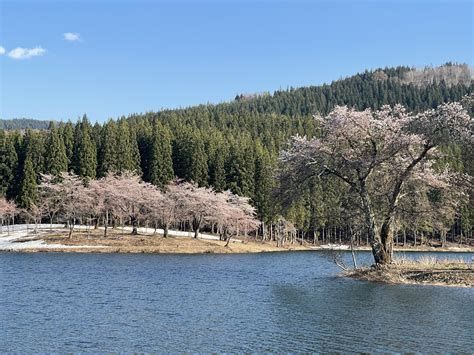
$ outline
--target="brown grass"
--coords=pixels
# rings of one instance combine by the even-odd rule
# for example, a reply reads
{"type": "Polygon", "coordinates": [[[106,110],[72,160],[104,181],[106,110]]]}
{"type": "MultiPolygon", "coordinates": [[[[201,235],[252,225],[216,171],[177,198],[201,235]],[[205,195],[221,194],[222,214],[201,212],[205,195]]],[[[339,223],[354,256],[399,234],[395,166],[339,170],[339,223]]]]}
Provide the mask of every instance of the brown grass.
{"type": "Polygon", "coordinates": [[[48,244],[60,244],[68,246],[68,248],[57,248],[53,249],[43,248],[33,248],[26,250],[31,252],[40,251],[88,252],[105,253],[175,253],[192,254],[215,253],[223,254],[230,253],[247,253],[270,252],[297,250],[310,250],[308,246],[292,245],[288,245],[281,248],[277,248],[274,243],[264,243],[250,239],[238,238],[244,242],[231,242],[228,247],[225,246],[226,242],[215,240],[196,239],[187,237],[174,237],[170,236],[165,238],[160,235],[132,235],[128,232],[123,233],[119,230],[109,230],[107,238],[103,238],[103,231],[97,230],[85,231],[81,230],[75,232],[69,239],[66,231],[59,233],[45,234],[38,236],[38,239],[42,239],[48,244]]]}

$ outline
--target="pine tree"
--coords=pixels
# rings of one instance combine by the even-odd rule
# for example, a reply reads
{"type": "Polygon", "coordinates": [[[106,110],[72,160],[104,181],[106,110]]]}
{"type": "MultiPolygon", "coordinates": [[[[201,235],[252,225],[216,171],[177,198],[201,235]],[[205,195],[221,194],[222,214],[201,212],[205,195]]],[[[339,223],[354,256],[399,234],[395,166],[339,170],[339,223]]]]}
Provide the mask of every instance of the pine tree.
{"type": "Polygon", "coordinates": [[[275,203],[271,198],[271,192],[275,186],[274,173],[274,163],[270,155],[257,140],[255,147],[255,191],[253,199],[254,204],[257,210],[257,215],[260,220],[268,223],[272,220],[275,214],[275,203]]]}
{"type": "Polygon", "coordinates": [[[206,186],[208,177],[207,175],[208,171],[207,158],[205,150],[204,143],[202,137],[199,133],[195,133],[192,138],[191,163],[188,179],[194,182],[200,186],[206,186]]]}
{"type": "Polygon", "coordinates": [[[199,131],[195,131],[188,127],[184,126],[179,128],[178,129],[178,134],[174,140],[173,151],[173,162],[175,173],[180,177],[188,181],[192,181],[201,186],[207,186],[207,181],[208,167],[207,163],[208,159],[205,150],[204,141],[199,131]]]}
{"type": "Polygon", "coordinates": [[[39,132],[35,132],[27,128],[24,138],[22,142],[21,153],[20,157],[21,169],[23,169],[23,163],[27,156],[29,157],[33,165],[33,169],[38,175],[44,172],[45,151],[44,142],[44,137],[43,133],[39,132]]]}
{"type": "Polygon", "coordinates": [[[228,149],[224,139],[221,132],[217,132],[211,133],[206,142],[206,152],[208,159],[208,168],[209,184],[213,187],[215,191],[220,192],[225,190],[226,186],[226,180],[225,163],[227,159],[228,153],[228,149]]]}
{"type": "Polygon", "coordinates": [[[59,175],[59,173],[67,171],[68,165],[66,151],[63,140],[62,140],[58,130],[55,126],[55,124],[51,122],[49,129],[48,135],[46,140],[45,159],[45,172],[54,175],[59,175]]]}
{"type": "Polygon", "coordinates": [[[72,170],[72,166],[74,151],[74,128],[71,122],[69,120],[66,124],[61,127],[62,138],[64,143],[67,159],[68,163],[68,167],[67,170],[70,171],[72,170]]]}
{"type": "Polygon", "coordinates": [[[151,154],[151,144],[153,132],[153,127],[148,119],[143,118],[136,121],[135,127],[136,139],[138,147],[140,158],[139,163],[143,178],[146,181],[150,181],[150,177],[149,169],[151,154]]]}
{"type": "Polygon", "coordinates": [[[140,175],[142,174],[141,165],[141,159],[140,154],[137,137],[135,127],[136,126],[132,125],[130,127],[130,141],[131,147],[132,163],[131,170],[136,172],[136,173],[140,175]]]}
{"type": "Polygon", "coordinates": [[[228,178],[228,186],[234,193],[242,196],[253,197],[255,178],[254,180],[255,166],[255,161],[252,147],[248,139],[241,138],[241,140],[233,144],[231,150],[227,164],[228,178]]]}
{"type": "Polygon", "coordinates": [[[74,170],[77,175],[88,178],[95,178],[96,174],[97,161],[96,152],[96,147],[91,138],[91,127],[86,115],[84,115],[82,121],[76,124],[75,132],[74,170]]]}
{"type": "Polygon", "coordinates": [[[1,130],[0,131],[0,196],[5,195],[9,198],[13,197],[14,194],[15,176],[17,170],[18,162],[18,156],[16,152],[14,142],[12,138],[7,135],[5,131],[1,130]]]}
{"type": "Polygon", "coordinates": [[[25,160],[20,185],[19,193],[17,197],[17,202],[18,206],[24,208],[29,209],[37,200],[37,179],[31,159],[28,155],[25,160]]]}
{"type": "Polygon", "coordinates": [[[116,123],[112,120],[110,120],[103,126],[102,131],[101,144],[99,149],[98,160],[98,175],[103,177],[109,172],[117,172],[117,167],[116,162],[117,156],[116,149],[117,145],[116,132],[116,123]]]}
{"type": "Polygon", "coordinates": [[[220,145],[216,150],[213,162],[213,168],[211,172],[210,180],[210,184],[214,187],[214,189],[218,192],[224,191],[226,187],[226,178],[225,163],[228,155],[228,151],[224,145],[220,145]]]}
{"type": "Polygon", "coordinates": [[[117,131],[116,160],[116,164],[117,172],[132,171],[136,165],[133,161],[132,146],[130,140],[130,132],[128,123],[125,119],[121,119],[118,124],[117,131]]]}
{"type": "Polygon", "coordinates": [[[160,121],[156,119],[153,129],[153,135],[151,145],[151,154],[149,170],[149,177],[151,183],[161,188],[171,181],[174,178],[172,155],[171,134],[168,128],[162,125],[160,121]]]}

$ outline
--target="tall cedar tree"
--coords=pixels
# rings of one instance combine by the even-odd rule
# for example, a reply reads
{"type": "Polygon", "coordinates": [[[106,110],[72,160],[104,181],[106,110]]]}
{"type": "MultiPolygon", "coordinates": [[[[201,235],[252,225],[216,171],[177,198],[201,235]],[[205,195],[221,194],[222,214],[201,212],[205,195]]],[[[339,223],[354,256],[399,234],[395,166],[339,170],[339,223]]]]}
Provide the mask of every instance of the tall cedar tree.
{"type": "Polygon", "coordinates": [[[97,161],[96,152],[96,147],[91,136],[91,127],[86,115],[84,115],[82,121],[76,124],[75,133],[75,137],[74,166],[74,170],[77,175],[88,178],[95,178],[96,174],[97,161]]]}
{"type": "Polygon", "coordinates": [[[17,203],[19,207],[29,209],[35,204],[38,198],[36,175],[31,159],[28,155],[25,160],[22,174],[22,178],[20,184],[19,193],[17,197],[17,203]]]}
{"type": "Polygon", "coordinates": [[[255,145],[255,191],[253,199],[253,202],[257,210],[258,219],[267,223],[271,221],[275,214],[275,201],[272,201],[271,197],[271,193],[275,185],[274,175],[275,171],[275,165],[271,157],[269,152],[265,150],[258,140],[255,145]]]}
{"type": "Polygon", "coordinates": [[[101,145],[100,145],[98,157],[99,157],[98,172],[98,176],[104,177],[109,172],[115,172],[117,169],[116,161],[117,157],[116,151],[117,147],[117,139],[116,124],[114,120],[110,120],[103,126],[102,130],[101,145]]]}
{"type": "Polygon", "coordinates": [[[151,156],[149,164],[149,172],[150,182],[154,185],[162,188],[174,178],[172,155],[171,134],[169,129],[162,124],[159,120],[156,120],[153,127],[153,134],[151,144],[151,156]]]}
{"type": "Polygon", "coordinates": [[[61,126],[61,133],[65,148],[68,165],[67,171],[71,171],[72,170],[72,166],[74,151],[74,128],[73,124],[69,121],[67,123],[61,126]]]}
{"type": "Polygon", "coordinates": [[[15,148],[14,143],[12,136],[8,134],[4,131],[0,131],[0,196],[6,196],[9,198],[13,197],[15,178],[17,170],[18,160],[18,156],[15,148]]]}
{"type": "Polygon", "coordinates": [[[122,119],[118,122],[117,131],[116,162],[117,168],[117,172],[121,173],[127,171],[133,171],[136,166],[133,160],[132,144],[130,138],[130,131],[128,122],[124,119],[122,119]]]}
{"type": "Polygon", "coordinates": [[[207,186],[208,173],[207,156],[205,150],[204,142],[202,136],[199,132],[195,132],[192,136],[192,140],[191,163],[190,174],[188,177],[189,180],[194,182],[200,186],[207,186]]]}
{"type": "Polygon", "coordinates": [[[68,161],[65,147],[62,139],[58,130],[53,122],[50,125],[48,135],[46,139],[45,154],[45,172],[57,176],[62,172],[66,172],[68,168],[68,161]]]}
{"type": "Polygon", "coordinates": [[[142,174],[140,153],[138,144],[136,130],[134,125],[130,125],[130,140],[131,148],[132,164],[130,168],[130,170],[135,172],[139,175],[141,175],[142,174]]]}

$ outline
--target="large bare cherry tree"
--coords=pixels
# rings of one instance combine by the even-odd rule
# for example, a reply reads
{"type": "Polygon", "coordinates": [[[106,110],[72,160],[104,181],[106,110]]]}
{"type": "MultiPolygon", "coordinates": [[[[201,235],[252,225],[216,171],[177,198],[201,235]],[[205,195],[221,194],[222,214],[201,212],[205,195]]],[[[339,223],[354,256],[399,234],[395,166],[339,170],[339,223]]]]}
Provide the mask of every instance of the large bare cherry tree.
{"type": "Polygon", "coordinates": [[[420,197],[420,191],[432,190],[444,191],[443,196],[450,199],[445,206],[451,206],[463,198],[467,177],[449,170],[449,165],[445,168],[435,167],[434,163],[440,155],[439,146],[462,139],[472,140],[472,130],[473,120],[460,103],[449,103],[416,115],[407,113],[402,106],[384,107],[379,111],[358,111],[345,107],[337,107],[325,118],[314,117],[321,123],[321,136],[316,138],[294,137],[288,149],[281,153],[282,169],[281,178],[283,183],[290,181],[298,181],[302,183],[310,178],[327,175],[343,181],[347,187],[346,194],[351,196],[355,206],[360,209],[364,220],[376,265],[387,264],[392,262],[393,242],[393,223],[402,205],[415,204],[420,197]]]}

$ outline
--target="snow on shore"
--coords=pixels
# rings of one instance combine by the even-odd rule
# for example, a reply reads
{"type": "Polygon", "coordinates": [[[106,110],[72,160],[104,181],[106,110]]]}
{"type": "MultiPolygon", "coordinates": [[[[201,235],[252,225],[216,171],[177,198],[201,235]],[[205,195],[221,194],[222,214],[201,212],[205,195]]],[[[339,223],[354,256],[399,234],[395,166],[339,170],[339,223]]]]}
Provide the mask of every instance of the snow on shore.
{"type": "MultiPolygon", "coordinates": [[[[36,226],[33,224],[17,224],[8,227],[4,226],[0,230],[0,251],[18,251],[36,248],[46,249],[47,250],[75,248],[100,248],[105,246],[72,245],[54,244],[47,244],[40,236],[46,234],[53,232],[60,232],[65,230],[64,224],[39,224],[36,226]]],[[[194,237],[194,233],[190,232],[170,230],[168,234],[175,237],[186,237],[190,238],[194,237]]],[[[138,229],[139,234],[146,235],[154,235],[154,229],[142,227],[138,229]]],[[[199,239],[215,240],[219,240],[219,237],[212,235],[199,233],[199,239]]],[[[91,228],[90,226],[78,225],[74,229],[86,229],[91,228]]],[[[124,230],[131,233],[132,227],[125,227],[124,230]]],[[[163,229],[157,229],[156,234],[163,234],[163,229]]],[[[240,240],[236,239],[232,239],[231,242],[243,242],[240,240]]]]}
{"type": "Polygon", "coordinates": [[[0,251],[18,251],[35,248],[49,249],[53,250],[54,249],[81,248],[100,247],[102,246],[71,246],[60,244],[48,244],[43,241],[45,240],[37,239],[43,234],[50,233],[51,231],[56,232],[60,231],[65,226],[62,224],[54,224],[51,226],[48,224],[37,225],[36,229],[34,224],[23,224],[21,225],[15,225],[7,227],[3,225],[0,235],[0,251]]]}

